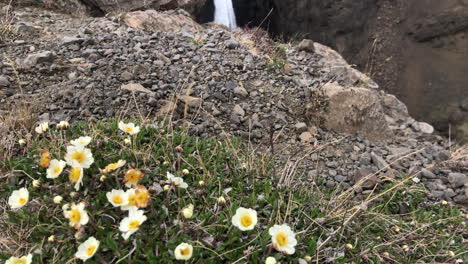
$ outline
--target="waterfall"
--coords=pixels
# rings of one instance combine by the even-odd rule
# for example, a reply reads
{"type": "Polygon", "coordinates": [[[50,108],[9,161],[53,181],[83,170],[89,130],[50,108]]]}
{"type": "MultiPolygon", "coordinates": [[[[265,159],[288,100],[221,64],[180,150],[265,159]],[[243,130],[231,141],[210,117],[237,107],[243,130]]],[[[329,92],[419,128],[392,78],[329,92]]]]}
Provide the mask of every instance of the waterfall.
{"type": "Polygon", "coordinates": [[[215,9],[214,22],[220,24],[226,25],[229,29],[233,29],[237,28],[236,18],[233,6],[232,0],[214,0],[215,9]]]}

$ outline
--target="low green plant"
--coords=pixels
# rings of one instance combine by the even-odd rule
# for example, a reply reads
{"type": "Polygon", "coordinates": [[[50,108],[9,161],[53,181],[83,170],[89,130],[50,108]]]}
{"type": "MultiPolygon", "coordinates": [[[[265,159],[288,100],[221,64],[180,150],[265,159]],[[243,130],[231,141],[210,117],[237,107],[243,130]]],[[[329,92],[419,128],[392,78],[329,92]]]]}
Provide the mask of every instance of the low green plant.
{"type": "Polygon", "coordinates": [[[0,220],[2,242],[0,259],[5,260],[12,256],[33,254],[33,263],[77,263],[75,256],[80,244],[93,235],[101,243],[88,263],[176,263],[174,251],[181,242],[193,245],[193,255],[188,261],[192,263],[263,263],[269,255],[282,263],[297,263],[299,258],[311,263],[415,263],[419,262],[444,263],[466,258],[466,218],[458,207],[437,203],[424,203],[424,187],[419,184],[406,184],[406,176],[399,182],[387,183],[379,193],[372,193],[364,200],[346,199],[336,190],[330,190],[318,184],[318,179],[314,184],[300,178],[303,173],[286,164],[277,164],[270,155],[253,151],[237,138],[199,138],[188,135],[185,129],[172,127],[166,124],[140,124],[139,132],[133,135],[125,133],[117,120],[92,124],[79,122],[66,129],[51,128],[42,130],[26,146],[23,153],[4,161],[2,167],[10,172],[9,177],[0,183],[0,206],[4,212],[0,220]],[[118,226],[129,213],[111,205],[105,194],[114,189],[127,189],[123,180],[129,168],[139,168],[145,175],[138,183],[149,190],[150,198],[148,205],[142,208],[147,219],[127,241],[123,238],[118,226]],[[77,192],[67,176],[70,168],[65,168],[58,178],[48,180],[46,169],[37,164],[47,148],[52,159],[62,160],[72,139],[88,135],[92,142],[85,147],[92,151],[94,161],[90,167],[84,169],[83,185],[77,192]],[[284,254],[273,248],[269,228],[276,224],[287,224],[295,233],[297,244],[293,255],[284,254]],[[63,204],[85,202],[90,221],[77,230],[69,225],[69,220],[63,214],[63,204]],[[242,231],[232,224],[232,218],[240,207],[251,208],[257,212],[258,222],[252,230],[242,231]],[[29,189],[29,201],[20,209],[11,209],[7,204],[10,194],[22,187],[29,189]],[[182,178],[189,188],[179,188],[167,179],[167,171],[182,178]],[[104,173],[101,169],[120,160],[127,161],[123,167],[104,173]],[[279,176],[273,172],[282,165],[286,168],[279,176]],[[193,216],[183,211],[193,205],[193,216]],[[400,212],[403,205],[406,212],[400,212]]]}

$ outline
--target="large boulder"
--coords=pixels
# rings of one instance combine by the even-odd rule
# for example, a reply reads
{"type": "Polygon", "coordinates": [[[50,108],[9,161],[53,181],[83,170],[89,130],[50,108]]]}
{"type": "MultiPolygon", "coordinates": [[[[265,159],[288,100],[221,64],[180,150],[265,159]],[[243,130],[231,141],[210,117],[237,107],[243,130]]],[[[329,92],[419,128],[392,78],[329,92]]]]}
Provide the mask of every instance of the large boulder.
{"type": "Polygon", "coordinates": [[[358,87],[345,87],[341,86],[336,83],[328,83],[322,87],[325,94],[328,98],[328,110],[324,115],[324,125],[327,129],[350,134],[363,136],[370,139],[379,141],[391,138],[392,132],[386,120],[384,109],[381,103],[381,98],[376,91],[370,89],[358,87]]]}
{"type": "Polygon", "coordinates": [[[183,10],[162,12],[158,12],[154,10],[147,10],[145,11],[137,11],[126,13],[123,17],[123,21],[129,26],[133,28],[157,31],[168,32],[174,32],[181,31],[183,28],[192,31],[197,31],[203,28],[191,18],[188,13],[184,12],[183,10]]]}

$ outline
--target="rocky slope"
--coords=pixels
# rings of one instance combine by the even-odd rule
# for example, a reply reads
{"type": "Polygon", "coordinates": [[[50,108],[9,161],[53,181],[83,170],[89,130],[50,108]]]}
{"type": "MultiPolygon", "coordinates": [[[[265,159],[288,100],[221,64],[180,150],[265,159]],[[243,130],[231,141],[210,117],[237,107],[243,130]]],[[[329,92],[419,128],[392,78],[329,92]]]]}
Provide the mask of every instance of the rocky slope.
{"type": "Polygon", "coordinates": [[[347,189],[364,177],[369,176],[364,185],[354,189],[358,196],[364,195],[379,182],[391,180],[403,173],[411,173],[417,181],[424,181],[429,189],[429,198],[444,199],[467,205],[468,184],[467,167],[463,160],[455,164],[449,162],[450,155],[448,142],[442,137],[431,135],[431,127],[409,117],[405,106],[393,96],[378,91],[376,84],[366,76],[349,66],[339,54],[323,45],[306,41],[297,46],[280,47],[278,57],[268,59],[263,56],[258,44],[277,45],[265,39],[257,39],[257,34],[242,32],[231,33],[217,26],[197,30],[183,26],[173,27],[173,32],[150,31],[129,28],[117,18],[76,18],[36,9],[17,9],[15,27],[23,34],[2,45],[0,73],[3,83],[0,89],[1,108],[5,113],[17,102],[36,101],[32,108],[41,120],[48,120],[53,123],[62,120],[93,120],[124,116],[156,118],[171,118],[173,122],[188,126],[190,133],[205,136],[229,134],[239,136],[251,141],[259,150],[272,151],[287,161],[303,159],[299,184],[319,183],[332,188],[347,189]]]}

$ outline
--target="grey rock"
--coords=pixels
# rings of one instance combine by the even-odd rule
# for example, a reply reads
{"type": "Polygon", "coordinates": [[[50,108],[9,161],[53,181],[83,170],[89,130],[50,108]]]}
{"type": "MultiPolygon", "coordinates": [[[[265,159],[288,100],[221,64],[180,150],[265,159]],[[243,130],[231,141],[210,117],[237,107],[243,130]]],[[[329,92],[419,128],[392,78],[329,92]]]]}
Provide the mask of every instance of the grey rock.
{"type": "Polygon", "coordinates": [[[335,181],[339,182],[343,182],[347,180],[347,178],[345,176],[341,175],[337,175],[334,177],[335,181]]]}
{"type": "Polygon", "coordinates": [[[314,43],[312,40],[308,39],[304,39],[299,43],[298,47],[299,51],[305,51],[310,53],[314,53],[315,52],[315,48],[314,43]]]}
{"type": "Polygon", "coordinates": [[[468,205],[468,196],[464,195],[465,194],[460,194],[453,198],[453,201],[459,204],[466,205],[468,205]]]}
{"type": "Polygon", "coordinates": [[[241,85],[234,87],[234,94],[240,97],[247,97],[248,95],[248,93],[246,89],[241,85]]]}
{"type": "Polygon", "coordinates": [[[2,75],[0,75],[0,87],[6,87],[10,85],[10,83],[7,77],[2,75]]]}
{"type": "Polygon", "coordinates": [[[295,124],[295,128],[298,133],[302,133],[307,131],[308,129],[307,124],[303,122],[300,122],[295,124]]]}
{"type": "Polygon", "coordinates": [[[456,188],[463,186],[467,183],[468,183],[468,176],[462,173],[449,173],[448,176],[448,180],[453,187],[456,188]]]}
{"type": "Polygon", "coordinates": [[[241,106],[237,104],[238,105],[235,105],[233,109],[233,113],[241,117],[243,117],[245,115],[245,111],[244,110],[241,106]]]}
{"type": "Polygon", "coordinates": [[[81,44],[85,41],[85,39],[76,37],[68,36],[64,36],[62,39],[62,45],[81,44]]]}
{"type": "Polygon", "coordinates": [[[31,54],[27,56],[23,63],[27,66],[34,66],[38,64],[45,63],[53,63],[56,58],[56,56],[54,52],[49,51],[46,51],[42,52],[31,54]]]}
{"type": "Polygon", "coordinates": [[[239,47],[240,45],[241,44],[237,41],[233,39],[232,39],[225,41],[225,44],[228,49],[235,49],[239,47]]]}
{"type": "Polygon", "coordinates": [[[121,74],[120,79],[124,81],[129,81],[133,79],[134,77],[135,76],[131,73],[127,71],[125,71],[121,74]]]}
{"type": "Polygon", "coordinates": [[[303,132],[299,137],[301,142],[306,143],[311,143],[313,139],[313,135],[309,132],[303,132]]]}
{"type": "Polygon", "coordinates": [[[425,178],[431,179],[435,179],[436,177],[436,175],[432,172],[424,168],[422,169],[421,170],[421,175],[425,178]]]}
{"type": "Polygon", "coordinates": [[[374,187],[377,183],[378,179],[373,170],[369,168],[361,168],[356,171],[353,177],[353,180],[356,184],[362,180],[362,182],[360,186],[365,189],[370,189],[374,187]],[[366,180],[362,179],[366,178],[366,180]]]}
{"type": "Polygon", "coordinates": [[[454,191],[453,189],[449,188],[448,188],[444,191],[444,195],[447,200],[448,200],[457,195],[454,191]]]}
{"type": "Polygon", "coordinates": [[[383,169],[388,166],[388,163],[380,156],[373,152],[370,153],[372,161],[379,169],[383,169]]]}

